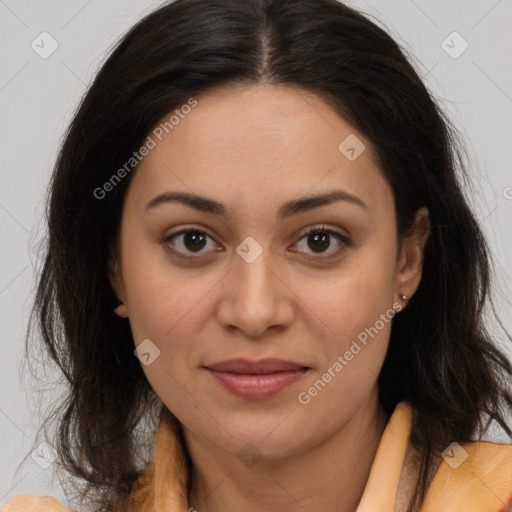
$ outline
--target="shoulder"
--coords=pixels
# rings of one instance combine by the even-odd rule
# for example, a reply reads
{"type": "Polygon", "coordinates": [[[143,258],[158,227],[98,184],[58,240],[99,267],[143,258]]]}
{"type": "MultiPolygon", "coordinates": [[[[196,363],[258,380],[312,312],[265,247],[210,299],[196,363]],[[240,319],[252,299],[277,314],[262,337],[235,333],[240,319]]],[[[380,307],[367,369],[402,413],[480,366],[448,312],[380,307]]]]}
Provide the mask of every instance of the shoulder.
{"type": "Polygon", "coordinates": [[[461,444],[452,443],[445,450],[442,455],[440,464],[428,490],[423,510],[427,512],[439,510],[465,510],[469,512],[507,512],[512,510],[512,445],[482,441],[475,441],[461,444]]]}
{"type": "Polygon", "coordinates": [[[55,498],[51,496],[37,497],[29,495],[17,495],[9,499],[1,512],[74,512],[67,509],[55,498]]]}

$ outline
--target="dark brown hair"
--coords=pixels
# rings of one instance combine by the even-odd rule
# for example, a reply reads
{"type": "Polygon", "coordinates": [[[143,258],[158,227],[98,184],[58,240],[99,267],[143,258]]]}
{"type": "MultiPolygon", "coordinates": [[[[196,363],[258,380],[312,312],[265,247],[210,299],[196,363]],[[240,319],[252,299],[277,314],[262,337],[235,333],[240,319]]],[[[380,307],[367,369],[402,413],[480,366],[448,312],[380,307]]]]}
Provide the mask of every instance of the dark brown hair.
{"type": "Polygon", "coordinates": [[[118,302],[108,281],[108,260],[117,238],[124,197],[136,168],[100,200],[93,193],[130,159],[162,116],[213,87],[256,83],[286,84],[319,94],[370,141],[379,164],[394,193],[398,241],[407,233],[419,208],[425,206],[430,212],[432,231],[425,248],[422,282],[405,310],[393,320],[389,349],[379,379],[380,401],[389,415],[399,401],[408,400],[416,411],[412,440],[421,452],[421,474],[408,512],[417,511],[425,495],[427,476],[435,455],[454,441],[467,442],[482,424],[484,414],[494,419],[512,436],[504,418],[504,409],[512,409],[512,395],[505,382],[512,376],[512,366],[483,321],[490,287],[490,258],[485,239],[462,191],[467,177],[461,146],[455,131],[399,45],[386,32],[362,14],[335,0],[178,0],[158,8],[135,25],[114,48],[82,100],[64,139],[50,183],[48,209],[49,242],[28,328],[36,314],[45,349],[67,380],[66,397],[53,412],[59,427],[54,444],[64,471],[83,484],[82,497],[92,495],[100,510],[119,511],[144,465],[136,428],[145,417],[153,417],[158,401],[136,358],[129,322],[112,313],[118,302]]]}

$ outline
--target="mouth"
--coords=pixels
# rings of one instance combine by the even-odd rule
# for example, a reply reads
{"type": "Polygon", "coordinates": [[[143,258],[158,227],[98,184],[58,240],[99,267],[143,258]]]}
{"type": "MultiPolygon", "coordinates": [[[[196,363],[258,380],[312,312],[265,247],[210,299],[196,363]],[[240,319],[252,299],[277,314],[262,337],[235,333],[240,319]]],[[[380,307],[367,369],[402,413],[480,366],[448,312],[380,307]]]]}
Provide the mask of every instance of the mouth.
{"type": "Polygon", "coordinates": [[[221,387],[239,398],[248,399],[264,399],[274,396],[304,376],[311,368],[293,362],[276,359],[267,359],[259,361],[250,361],[243,359],[234,359],[219,363],[211,364],[205,368],[214,378],[221,387]]]}

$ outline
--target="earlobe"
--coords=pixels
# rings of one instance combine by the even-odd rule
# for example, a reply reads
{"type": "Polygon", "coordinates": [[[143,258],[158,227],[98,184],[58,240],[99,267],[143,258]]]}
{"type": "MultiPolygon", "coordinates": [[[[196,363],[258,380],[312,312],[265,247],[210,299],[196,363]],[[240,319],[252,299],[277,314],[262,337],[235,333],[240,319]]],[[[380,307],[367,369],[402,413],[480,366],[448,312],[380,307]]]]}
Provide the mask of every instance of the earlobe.
{"type": "Polygon", "coordinates": [[[396,295],[401,298],[402,294],[406,296],[410,299],[417,289],[420,283],[422,275],[424,250],[430,231],[430,220],[428,208],[421,208],[416,212],[415,222],[406,236],[403,240],[398,268],[396,295]]]}
{"type": "Polygon", "coordinates": [[[122,318],[128,317],[128,311],[127,307],[124,303],[125,298],[124,295],[124,289],[117,259],[111,250],[109,257],[108,266],[108,275],[111,286],[114,292],[120,303],[114,310],[115,314],[122,318]]]}
{"type": "Polygon", "coordinates": [[[121,302],[121,304],[117,306],[114,310],[115,314],[120,317],[123,318],[127,318],[128,316],[128,311],[127,306],[123,303],[125,302],[121,302]]]}

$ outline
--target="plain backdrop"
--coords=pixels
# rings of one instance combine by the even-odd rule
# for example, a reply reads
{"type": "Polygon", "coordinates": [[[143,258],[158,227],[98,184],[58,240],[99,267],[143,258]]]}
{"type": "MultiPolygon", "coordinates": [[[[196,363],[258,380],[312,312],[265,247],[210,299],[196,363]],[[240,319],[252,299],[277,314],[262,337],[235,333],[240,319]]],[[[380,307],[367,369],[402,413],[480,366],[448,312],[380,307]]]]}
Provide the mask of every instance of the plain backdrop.
{"type": "MultiPolygon", "coordinates": [[[[0,508],[10,496],[18,494],[51,495],[65,499],[57,480],[52,481],[52,471],[41,466],[36,457],[29,457],[16,476],[15,471],[23,458],[29,454],[40,420],[35,407],[58,395],[51,391],[40,397],[26,375],[21,375],[20,365],[23,358],[27,320],[35,286],[35,276],[41,261],[40,247],[45,233],[43,200],[60,142],[77,104],[112,45],[131,25],[163,2],[146,0],[0,0],[0,163],[1,175],[0,198],[1,253],[0,278],[1,349],[0,398],[0,508]],[[45,59],[32,47],[45,37],[47,52],[57,43],[57,49],[45,59]]],[[[441,102],[465,138],[473,164],[473,178],[476,194],[471,200],[490,242],[498,267],[498,283],[502,286],[503,298],[499,300],[501,318],[508,331],[512,331],[511,307],[504,299],[510,297],[510,277],[512,273],[512,174],[510,170],[512,155],[511,131],[512,125],[512,0],[387,0],[355,1],[347,2],[372,16],[378,24],[382,24],[414,57],[414,63],[430,90],[441,102]]]]}

